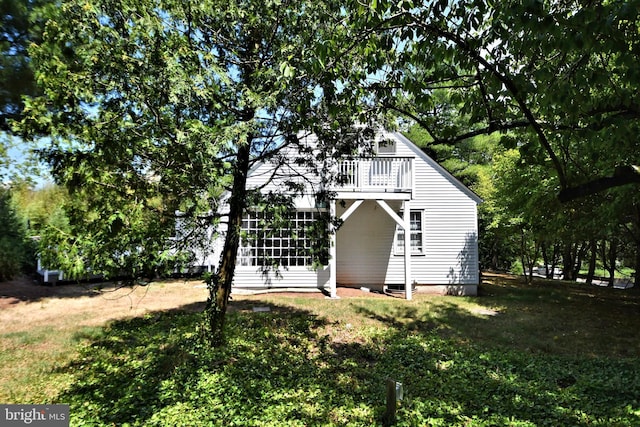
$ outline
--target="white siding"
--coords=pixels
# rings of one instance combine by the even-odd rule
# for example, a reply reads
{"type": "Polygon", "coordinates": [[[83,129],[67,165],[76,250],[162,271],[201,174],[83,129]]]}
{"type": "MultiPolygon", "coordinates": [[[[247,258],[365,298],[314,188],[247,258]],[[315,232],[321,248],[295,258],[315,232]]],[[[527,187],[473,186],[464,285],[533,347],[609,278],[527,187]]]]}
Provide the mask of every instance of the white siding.
{"type": "MultiPolygon", "coordinates": [[[[423,209],[425,213],[424,221],[425,231],[425,256],[412,256],[412,279],[419,284],[478,284],[477,205],[480,199],[412,144],[400,143],[397,147],[397,156],[417,156],[414,165],[414,175],[415,181],[413,198],[411,202],[411,210],[423,209]]],[[[402,256],[392,256],[387,283],[401,283],[404,270],[404,261],[402,256]]],[[[395,135],[402,142],[405,138],[395,135]]]]}
{"type": "Polygon", "coordinates": [[[323,289],[328,286],[329,276],[328,268],[323,268],[316,271],[311,270],[304,267],[290,267],[287,269],[281,268],[278,274],[271,272],[263,274],[258,267],[245,267],[237,266],[234,278],[234,287],[241,289],[259,289],[282,288],[297,288],[310,289],[314,288],[323,289]]]}
{"type": "MultiPolygon", "coordinates": [[[[292,182],[305,185],[305,194],[314,194],[321,190],[321,180],[310,171],[308,167],[295,164],[295,159],[301,156],[295,152],[295,147],[291,146],[284,149],[279,154],[288,160],[283,164],[279,164],[277,159],[273,159],[256,163],[249,172],[247,183],[247,189],[260,188],[265,193],[271,192],[282,193],[286,188],[286,182],[292,182]]],[[[317,138],[313,136],[301,137],[302,141],[310,146],[315,146],[317,138]]]]}
{"type": "MultiPolygon", "coordinates": [[[[398,134],[386,134],[397,140],[394,156],[414,158],[413,179],[414,187],[410,210],[424,210],[424,255],[412,255],[412,281],[418,284],[436,285],[478,284],[477,205],[481,200],[419,149],[398,134]]],[[[394,254],[395,222],[374,200],[366,200],[346,221],[337,232],[337,280],[339,284],[358,286],[404,283],[404,256],[394,254]]],[[[316,272],[305,267],[292,267],[280,270],[278,275],[271,272],[265,276],[256,266],[247,267],[237,266],[234,284],[236,288],[262,289],[275,287],[286,288],[328,288],[329,272],[327,267],[316,272]]],[[[273,166],[269,164],[260,164],[253,169],[248,182],[250,188],[260,187],[265,181],[273,176],[273,166]]],[[[297,200],[296,205],[300,208],[314,207],[313,191],[320,189],[317,181],[308,187],[307,196],[297,200]]],[[[266,186],[263,191],[282,190],[282,182],[277,180],[266,186]]],[[[213,258],[218,262],[224,231],[223,226],[213,258]]],[[[388,200],[388,204],[396,211],[401,210],[402,202],[388,200]]],[[[337,206],[337,215],[341,215],[352,201],[346,201],[346,207],[337,206]]],[[[301,179],[308,179],[310,175],[299,169],[301,179]]],[[[282,176],[288,175],[289,171],[283,171],[282,176]]]]}
{"type": "Polygon", "coordinates": [[[302,166],[294,168],[287,166],[276,166],[270,163],[258,163],[250,172],[247,182],[247,188],[252,189],[259,188],[266,193],[270,192],[281,193],[286,189],[286,182],[293,182],[305,185],[306,189],[305,194],[314,194],[320,190],[320,180],[314,178],[312,173],[302,166]],[[266,180],[270,181],[265,185],[266,180]]]}

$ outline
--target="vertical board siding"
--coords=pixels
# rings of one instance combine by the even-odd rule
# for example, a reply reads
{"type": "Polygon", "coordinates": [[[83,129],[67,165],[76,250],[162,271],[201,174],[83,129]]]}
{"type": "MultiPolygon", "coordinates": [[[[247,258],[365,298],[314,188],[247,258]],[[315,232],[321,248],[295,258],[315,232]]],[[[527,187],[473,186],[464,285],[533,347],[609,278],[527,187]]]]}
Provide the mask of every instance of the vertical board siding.
{"type": "MultiPolygon", "coordinates": [[[[370,200],[364,202],[342,225],[337,233],[337,282],[343,285],[374,285],[384,283],[388,275],[389,261],[393,251],[395,228],[395,223],[389,216],[375,201],[370,200]]],[[[337,210],[337,216],[341,215],[346,209],[342,208],[337,210]]],[[[394,208],[399,208],[399,204],[395,204],[394,208]]],[[[400,278],[404,275],[403,269],[400,278]]]]}

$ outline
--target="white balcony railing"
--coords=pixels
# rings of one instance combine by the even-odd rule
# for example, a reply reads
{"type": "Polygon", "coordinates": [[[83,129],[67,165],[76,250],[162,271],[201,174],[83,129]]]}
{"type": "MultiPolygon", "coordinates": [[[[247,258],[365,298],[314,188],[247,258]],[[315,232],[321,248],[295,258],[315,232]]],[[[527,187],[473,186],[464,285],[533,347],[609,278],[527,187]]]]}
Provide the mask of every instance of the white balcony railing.
{"type": "Polygon", "coordinates": [[[377,157],[371,158],[345,160],[339,161],[339,189],[343,191],[384,192],[412,191],[412,174],[413,158],[399,157],[377,157]]]}

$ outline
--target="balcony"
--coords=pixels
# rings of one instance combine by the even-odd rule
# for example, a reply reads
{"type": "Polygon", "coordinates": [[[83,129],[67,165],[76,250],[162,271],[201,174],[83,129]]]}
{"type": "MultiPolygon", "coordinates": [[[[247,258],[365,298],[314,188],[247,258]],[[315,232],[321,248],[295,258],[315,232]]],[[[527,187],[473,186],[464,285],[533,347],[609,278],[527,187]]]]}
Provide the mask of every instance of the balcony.
{"type": "Polygon", "coordinates": [[[411,193],[413,186],[413,158],[407,157],[377,157],[373,158],[367,158],[344,160],[340,161],[338,166],[339,170],[339,183],[335,190],[342,194],[347,193],[411,193]]]}

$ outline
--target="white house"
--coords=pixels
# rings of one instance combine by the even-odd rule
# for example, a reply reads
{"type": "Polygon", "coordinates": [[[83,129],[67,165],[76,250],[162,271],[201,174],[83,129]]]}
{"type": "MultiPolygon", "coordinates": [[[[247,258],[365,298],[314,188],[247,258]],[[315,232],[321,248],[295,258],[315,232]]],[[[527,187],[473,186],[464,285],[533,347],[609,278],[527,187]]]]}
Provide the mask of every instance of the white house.
{"type": "MultiPolygon", "coordinates": [[[[280,230],[264,238],[246,239],[239,250],[233,289],[322,289],[336,297],[336,286],[365,287],[375,290],[403,290],[409,300],[414,291],[431,291],[461,295],[476,295],[479,281],[478,251],[477,206],[482,200],[400,133],[384,133],[379,136],[375,157],[346,159],[337,164],[343,182],[330,189],[333,196],[327,203],[319,203],[314,193],[322,182],[305,176],[308,193],[296,200],[295,226],[290,230],[280,230]],[[315,269],[305,251],[312,243],[303,231],[320,215],[328,212],[342,220],[336,232],[330,234],[331,243],[327,264],[315,269]],[[281,266],[277,272],[264,270],[265,258],[281,258],[281,266]],[[408,229],[410,239],[404,238],[408,229]]],[[[257,165],[250,172],[248,186],[266,191],[277,188],[286,173],[279,174],[273,164],[265,162],[257,165]]],[[[214,239],[212,252],[204,261],[210,268],[219,258],[225,231],[222,225],[218,238],[214,239]]],[[[243,222],[243,228],[251,235],[260,235],[259,215],[249,212],[243,222]]]]}

